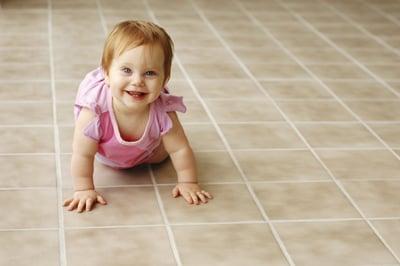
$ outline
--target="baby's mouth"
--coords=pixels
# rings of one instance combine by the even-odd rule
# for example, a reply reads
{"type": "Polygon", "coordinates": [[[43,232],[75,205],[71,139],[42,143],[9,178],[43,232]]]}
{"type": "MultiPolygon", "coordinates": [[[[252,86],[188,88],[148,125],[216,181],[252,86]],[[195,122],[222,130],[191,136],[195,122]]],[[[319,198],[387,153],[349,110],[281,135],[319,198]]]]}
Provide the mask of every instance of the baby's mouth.
{"type": "Polygon", "coordinates": [[[139,100],[144,98],[147,94],[147,93],[136,91],[125,91],[130,95],[134,97],[132,98],[138,99],[139,99],[139,100]]]}

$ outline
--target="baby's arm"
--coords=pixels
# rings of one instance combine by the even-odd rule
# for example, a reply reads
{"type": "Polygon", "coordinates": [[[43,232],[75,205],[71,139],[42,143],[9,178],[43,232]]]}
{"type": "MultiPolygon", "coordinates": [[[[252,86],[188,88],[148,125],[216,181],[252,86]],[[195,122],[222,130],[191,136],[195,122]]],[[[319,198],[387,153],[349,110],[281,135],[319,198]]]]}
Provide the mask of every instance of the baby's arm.
{"type": "Polygon", "coordinates": [[[76,122],[73,139],[73,149],[71,161],[71,174],[73,178],[74,188],[75,192],[73,197],[64,201],[64,206],[68,206],[67,210],[73,210],[76,206],[79,213],[86,207],[87,212],[91,210],[93,204],[97,201],[102,204],[106,204],[105,200],[94,190],[93,175],[93,169],[94,157],[98,148],[98,142],[88,137],[83,134],[84,130],[88,123],[94,119],[95,114],[90,110],[83,107],[76,122]]]}
{"type": "Polygon", "coordinates": [[[183,128],[179,121],[175,112],[169,112],[168,114],[173,122],[173,126],[167,134],[165,134],[162,140],[165,149],[168,153],[178,176],[178,185],[173,189],[172,193],[174,197],[182,195],[188,203],[193,204],[191,203],[199,204],[199,198],[203,203],[207,203],[207,198],[211,199],[212,197],[209,193],[201,189],[197,183],[196,168],[196,164],[194,154],[185,135],[183,128]]]}

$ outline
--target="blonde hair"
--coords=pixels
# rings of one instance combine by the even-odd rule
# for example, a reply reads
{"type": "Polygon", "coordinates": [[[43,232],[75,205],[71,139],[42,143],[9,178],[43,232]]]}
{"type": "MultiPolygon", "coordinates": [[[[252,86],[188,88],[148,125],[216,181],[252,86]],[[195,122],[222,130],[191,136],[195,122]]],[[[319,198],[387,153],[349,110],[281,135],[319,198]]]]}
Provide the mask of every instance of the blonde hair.
{"type": "Polygon", "coordinates": [[[105,43],[102,56],[101,65],[106,74],[108,74],[113,58],[120,56],[124,52],[128,49],[131,49],[139,46],[148,44],[152,45],[156,44],[160,44],[164,53],[164,71],[165,77],[164,81],[170,77],[173,54],[173,41],[165,30],[159,26],[153,23],[145,21],[127,20],[129,21],[124,21],[117,24],[108,36],[105,43]]]}

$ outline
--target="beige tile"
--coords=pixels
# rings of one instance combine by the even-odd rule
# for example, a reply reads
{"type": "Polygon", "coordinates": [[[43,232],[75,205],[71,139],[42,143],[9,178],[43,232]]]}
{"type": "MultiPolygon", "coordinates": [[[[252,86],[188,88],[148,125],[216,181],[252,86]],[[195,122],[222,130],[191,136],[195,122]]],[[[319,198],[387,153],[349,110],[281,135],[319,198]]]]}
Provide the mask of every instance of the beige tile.
{"type": "Polygon", "coordinates": [[[81,34],[78,32],[73,32],[75,31],[69,32],[66,31],[62,32],[53,32],[52,37],[52,43],[54,49],[59,48],[68,48],[78,46],[85,46],[102,47],[105,40],[105,35],[101,32],[97,33],[93,33],[81,34]]]}
{"type": "Polygon", "coordinates": [[[350,179],[377,178],[400,178],[400,161],[388,151],[384,150],[350,150],[346,151],[322,150],[316,150],[321,159],[332,172],[336,178],[350,179]]]}
{"type": "Polygon", "coordinates": [[[234,225],[216,225],[194,226],[173,226],[174,235],[182,262],[185,265],[262,265],[266,262],[271,265],[288,265],[268,226],[264,224],[236,224],[234,225]]]}
{"type": "Polygon", "coordinates": [[[0,233],[0,265],[31,265],[33,261],[36,265],[50,266],[59,264],[59,249],[58,230],[47,230],[45,231],[4,231],[0,233]]]}
{"type": "Polygon", "coordinates": [[[0,153],[50,153],[54,152],[54,138],[53,127],[49,126],[50,127],[4,127],[0,128],[0,138],[3,142],[0,148],[0,153]]]}
{"type": "Polygon", "coordinates": [[[41,33],[35,34],[31,33],[21,34],[12,34],[2,35],[0,41],[0,47],[5,47],[3,48],[12,47],[37,47],[39,48],[48,47],[48,41],[47,32],[43,33],[41,33]]]}
{"type": "Polygon", "coordinates": [[[257,197],[265,210],[269,218],[273,220],[278,219],[313,219],[336,218],[358,218],[359,214],[356,210],[342,193],[335,183],[331,182],[308,182],[304,183],[297,183],[251,184],[257,197]]]}
{"type": "MultiPolygon", "coordinates": [[[[82,80],[76,79],[78,80],[64,81],[55,81],[55,83],[56,101],[60,101],[64,102],[65,101],[69,101],[71,105],[71,109],[72,107],[73,109],[73,104],[75,100],[79,85],[81,81],[82,80]]],[[[71,110],[72,113],[72,109],[71,110]]]]}
{"type": "MultiPolygon", "coordinates": [[[[151,184],[151,180],[147,165],[143,165],[132,168],[126,169],[114,169],[103,164],[99,162],[95,158],[94,163],[94,170],[93,179],[96,187],[98,187],[136,185],[151,184]]],[[[63,188],[73,188],[73,179],[71,175],[71,155],[61,155],[61,166],[62,184],[63,188]]]]}
{"type": "Polygon", "coordinates": [[[386,23],[372,24],[368,26],[367,25],[367,30],[371,33],[379,37],[385,37],[400,36],[400,30],[398,29],[398,25],[393,22],[389,21],[386,23]]]}
{"type": "Polygon", "coordinates": [[[310,223],[290,223],[274,224],[279,233],[293,260],[296,265],[353,265],[396,265],[396,260],[384,246],[367,224],[361,221],[350,221],[346,222],[332,222],[310,223]]]}
{"type": "Polygon", "coordinates": [[[400,101],[370,101],[366,102],[362,101],[346,101],[345,103],[358,115],[365,121],[396,121],[400,120],[400,101]]]}
{"type": "Polygon", "coordinates": [[[396,65],[374,65],[370,64],[365,66],[372,72],[378,76],[383,79],[389,80],[394,79],[398,79],[400,76],[400,71],[396,65]]]}
{"type": "Polygon", "coordinates": [[[325,82],[326,85],[339,97],[343,99],[350,99],[355,100],[360,98],[364,99],[368,99],[385,98],[392,99],[396,96],[382,85],[376,82],[356,81],[358,82],[346,82],[325,82]]]}
{"type": "MultiPolygon", "coordinates": [[[[239,172],[231,158],[227,152],[196,152],[195,155],[197,166],[197,176],[199,183],[212,182],[241,182],[242,180],[241,176],[239,172]]],[[[157,183],[161,184],[170,183],[177,183],[177,174],[174,168],[170,159],[168,159],[164,162],[159,164],[152,165],[153,172],[157,183]]]]}
{"type": "Polygon", "coordinates": [[[7,81],[13,81],[17,80],[20,81],[43,80],[50,80],[50,69],[48,63],[39,63],[35,64],[29,63],[25,63],[21,64],[19,63],[17,64],[12,64],[0,65],[0,80],[7,81]],[[24,71],[21,74],[21,69],[27,69],[30,71],[24,71]]]}
{"type": "Polygon", "coordinates": [[[398,192],[400,188],[400,181],[385,181],[364,181],[360,182],[356,181],[344,181],[342,182],[346,190],[365,214],[368,217],[396,217],[400,215],[400,196],[398,192]]]}
{"type": "Polygon", "coordinates": [[[371,38],[366,36],[360,36],[334,36],[330,37],[330,38],[335,44],[341,48],[346,49],[362,49],[360,48],[369,49],[383,49],[382,45],[375,41],[371,38]]]}
{"type": "MultiPolygon", "coordinates": [[[[79,213],[76,211],[67,211],[65,206],[64,209],[64,222],[66,227],[108,226],[129,225],[159,224],[163,222],[153,187],[118,187],[114,188],[98,188],[96,189],[104,198],[107,202],[107,205],[96,204],[92,211],[79,213]]],[[[63,190],[63,200],[73,197],[73,190],[63,190]]]]}
{"type": "Polygon", "coordinates": [[[212,36],[213,36],[212,32],[203,21],[193,21],[195,22],[187,21],[174,21],[170,22],[164,22],[163,24],[163,28],[172,36],[183,34],[183,35],[192,34],[208,34],[212,36]]]}
{"type": "Polygon", "coordinates": [[[18,190],[4,190],[0,191],[0,208],[3,214],[2,219],[0,221],[0,228],[5,229],[11,229],[18,228],[16,229],[29,228],[41,228],[58,227],[57,201],[57,193],[55,188],[50,189],[18,190]]]}
{"type": "Polygon", "coordinates": [[[270,31],[274,36],[278,36],[279,40],[279,36],[296,35],[305,35],[310,33],[310,30],[305,26],[300,23],[296,22],[292,23],[277,23],[268,25],[268,31],[270,31]]]}
{"type": "Polygon", "coordinates": [[[167,86],[170,91],[171,94],[184,97],[183,98],[185,103],[188,100],[196,100],[197,98],[194,93],[193,90],[187,81],[183,80],[178,80],[180,81],[174,80],[169,82],[168,82],[167,86]]]}
{"type": "Polygon", "coordinates": [[[58,65],[67,64],[78,64],[84,62],[100,62],[102,55],[102,48],[99,44],[99,46],[83,46],[71,48],[72,47],[53,47],[53,53],[54,63],[58,65]]]}
{"type": "Polygon", "coordinates": [[[393,249],[396,254],[400,254],[400,220],[398,219],[396,220],[390,220],[372,221],[373,225],[374,225],[390,247],[393,249]]]}
{"type": "Polygon", "coordinates": [[[221,23],[221,22],[214,26],[223,37],[226,35],[262,35],[264,34],[262,30],[258,27],[246,21],[244,22],[237,21],[239,22],[231,21],[226,21],[225,23],[221,23]]]}
{"type": "Polygon", "coordinates": [[[130,10],[145,9],[145,5],[143,3],[139,2],[129,2],[121,0],[113,1],[102,0],[101,3],[102,3],[102,7],[106,10],[112,9],[123,10],[130,10]]]}
{"type": "Polygon", "coordinates": [[[393,147],[400,148],[400,141],[399,137],[400,133],[400,124],[374,124],[370,123],[372,124],[368,124],[372,129],[373,131],[379,135],[379,137],[383,139],[387,144],[393,148],[393,147]]]}
{"type": "Polygon", "coordinates": [[[234,49],[235,54],[239,57],[241,61],[247,64],[256,63],[273,63],[284,64],[286,63],[291,64],[295,64],[295,61],[280,48],[273,48],[259,49],[255,50],[253,46],[253,48],[238,48],[234,49]]]}
{"type": "Polygon", "coordinates": [[[234,59],[227,49],[223,48],[199,48],[193,50],[191,46],[189,49],[182,48],[177,50],[176,53],[182,63],[187,64],[195,64],[199,62],[206,64],[222,63],[224,62],[232,64],[236,63],[234,59]]]}
{"type": "Polygon", "coordinates": [[[351,62],[346,57],[333,48],[324,48],[320,49],[291,49],[290,51],[293,53],[295,57],[304,63],[346,63],[351,62]]]}
{"type": "Polygon", "coordinates": [[[311,100],[307,101],[301,100],[303,101],[279,101],[277,102],[279,106],[288,116],[292,121],[354,121],[355,119],[341,104],[334,100],[318,101],[313,101],[311,100]]]}
{"type": "Polygon", "coordinates": [[[0,187],[44,187],[49,186],[54,187],[56,184],[56,178],[55,159],[53,155],[12,155],[8,156],[0,156],[0,167],[2,170],[2,174],[0,178],[0,187]]]}
{"type": "Polygon", "coordinates": [[[400,94],[400,82],[390,81],[391,82],[387,82],[395,92],[397,92],[398,97],[400,94]]]}
{"type": "Polygon", "coordinates": [[[322,167],[309,151],[234,151],[235,156],[249,181],[264,181],[287,180],[310,180],[327,179],[329,177],[322,167]]]}
{"type": "Polygon", "coordinates": [[[186,113],[181,113],[177,112],[179,118],[182,123],[191,122],[199,123],[204,122],[210,122],[210,120],[205,110],[200,102],[196,100],[185,100],[184,103],[186,105],[187,109],[186,113]]]}
{"type": "Polygon", "coordinates": [[[74,129],[73,125],[69,126],[64,126],[60,125],[59,127],[58,125],[59,130],[59,134],[60,150],[63,153],[71,153],[72,151],[72,145],[74,129]]]}
{"type": "Polygon", "coordinates": [[[52,117],[53,110],[51,102],[46,102],[44,103],[3,103],[0,107],[0,125],[34,125],[36,124],[41,125],[53,125],[53,115],[52,117]]]}
{"type": "Polygon", "coordinates": [[[200,34],[196,35],[190,34],[181,34],[173,36],[174,46],[178,49],[190,47],[193,48],[202,48],[206,47],[211,48],[222,48],[223,46],[220,42],[215,36],[208,34],[200,34]]]}
{"type": "Polygon", "coordinates": [[[194,150],[215,149],[225,149],[225,146],[222,141],[220,137],[212,124],[202,124],[196,125],[192,124],[190,125],[183,125],[185,132],[191,146],[194,150]]]}
{"type": "Polygon", "coordinates": [[[305,70],[302,69],[299,65],[295,64],[276,64],[254,63],[249,63],[245,65],[255,77],[259,79],[300,79],[298,78],[305,79],[309,79],[310,77],[305,70]]]}
{"type": "Polygon", "coordinates": [[[47,7],[47,2],[43,0],[31,0],[29,1],[9,1],[2,3],[2,8],[7,9],[46,9],[47,7]]]}
{"type": "Polygon", "coordinates": [[[360,68],[355,65],[349,64],[338,64],[332,65],[312,64],[307,66],[316,76],[322,80],[334,80],[353,79],[370,80],[373,78],[369,74],[365,72],[360,68]]]}
{"type": "Polygon", "coordinates": [[[228,44],[230,47],[235,48],[252,48],[256,47],[263,48],[278,48],[278,45],[270,38],[265,35],[226,35],[225,34],[224,39],[228,44]]]}
{"type": "Polygon", "coordinates": [[[297,124],[296,126],[311,146],[321,148],[352,148],[383,147],[383,145],[365,128],[360,124],[338,123],[340,122],[332,124],[297,124]]]}
{"type": "Polygon", "coordinates": [[[159,188],[161,196],[168,219],[170,223],[210,222],[218,222],[253,221],[259,221],[263,219],[250,194],[245,185],[237,184],[231,184],[229,185],[202,185],[202,188],[212,194],[214,198],[206,204],[196,205],[189,205],[182,197],[174,198],[172,197],[171,192],[173,188],[172,186],[164,186],[159,188]]]}
{"type": "Polygon", "coordinates": [[[49,50],[46,48],[40,48],[42,49],[34,48],[35,49],[29,48],[17,48],[11,47],[13,48],[5,48],[0,50],[0,62],[15,63],[24,63],[28,62],[33,63],[40,63],[45,64],[49,63],[49,50]]]}
{"type": "Polygon", "coordinates": [[[304,148],[305,146],[298,136],[288,124],[284,123],[267,123],[263,124],[225,124],[220,126],[232,149],[261,148],[304,148]]]}
{"type": "Polygon", "coordinates": [[[279,42],[281,42],[283,46],[290,49],[297,48],[318,48],[316,49],[324,48],[328,45],[327,44],[323,39],[316,35],[312,33],[308,33],[310,34],[300,35],[282,35],[278,37],[279,42]]]}
{"type": "Polygon", "coordinates": [[[324,35],[328,36],[329,38],[333,36],[339,37],[348,36],[364,36],[364,33],[356,27],[352,25],[345,22],[341,23],[323,24],[317,25],[313,25],[316,29],[324,35]]]}
{"type": "Polygon", "coordinates": [[[11,101],[23,101],[21,100],[37,101],[41,100],[46,101],[52,101],[51,94],[50,82],[0,82],[0,100],[6,101],[10,100],[11,101]]]}
{"type": "Polygon", "coordinates": [[[208,100],[206,101],[213,115],[217,122],[238,122],[261,121],[282,121],[283,119],[278,110],[272,103],[271,103],[267,99],[263,100],[251,100],[247,101],[243,100],[208,100]]]}
{"type": "Polygon", "coordinates": [[[74,115],[73,110],[74,102],[60,102],[56,104],[57,120],[57,124],[59,125],[70,126],[74,125],[74,115]]]}
{"type": "Polygon", "coordinates": [[[375,50],[369,49],[368,50],[362,49],[353,49],[348,52],[357,60],[361,63],[364,64],[373,64],[377,63],[382,64],[380,63],[389,64],[399,64],[400,62],[400,56],[393,52],[379,48],[381,49],[373,49],[375,50]]]}
{"type": "Polygon", "coordinates": [[[244,94],[246,98],[256,98],[260,99],[266,96],[258,89],[256,84],[250,80],[242,80],[228,80],[224,81],[214,80],[194,80],[193,82],[199,93],[203,98],[220,98],[225,99],[238,98],[242,99],[244,94]]]}
{"type": "Polygon", "coordinates": [[[67,249],[66,253],[68,265],[82,265],[82,261],[85,261],[85,265],[128,265],[134,263],[138,265],[175,265],[176,263],[172,254],[167,233],[164,227],[150,227],[152,228],[96,229],[66,230],[65,236],[67,249]]]}
{"type": "Polygon", "coordinates": [[[76,8],[83,9],[92,9],[92,10],[97,8],[96,3],[94,0],[88,0],[90,1],[84,0],[75,0],[73,3],[69,1],[63,0],[59,0],[57,1],[53,1],[52,4],[52,8],[56,10],[72,9],[76,8]]]}
{"type": "Polygon", "coordinates": [[[54,70],[55,80],[75,79],[79,79],[82,80],[88,72],[92,71],[93,70],[98,67],[97,63],[98,62],[94,61],[90,63],[80,63],[62,64],[60,61],[59,63],[55,62],[54,65],[54,70]]]}
{"type": "Polygon", "coordinates": [[[262,81],[260,83],[272,98],[285,99],[302,99],[300,98],[308,99],[306,98],[315,99],[327,99],[332,98],[324,87],[323,87],[316,82],[310,81],[296,81],[290,82],[280,81],[273,82],[275,81],[262,81]]]}
{"type": "Polygon", "coordinates": [[[183,64],[191,79],[213,79],[246,78],[247,76],[239,66],[235,64],[224,64],[220,63],[208,64],[199,63],[195,64],[183,64]]]}

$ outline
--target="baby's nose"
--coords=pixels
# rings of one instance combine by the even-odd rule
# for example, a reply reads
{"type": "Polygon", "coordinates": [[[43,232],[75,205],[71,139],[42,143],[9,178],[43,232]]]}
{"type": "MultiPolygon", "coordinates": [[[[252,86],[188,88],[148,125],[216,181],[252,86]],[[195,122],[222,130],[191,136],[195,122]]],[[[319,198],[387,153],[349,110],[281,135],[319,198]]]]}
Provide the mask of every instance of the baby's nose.
{"type": "Polygon", "coordinates": [[[132,75],[132,84],[136,86],[140,86],[143,85],[143,77],[144,79],[143,75],[142,75],[139,73],[134,73],[136,74],[132,75]]]}

